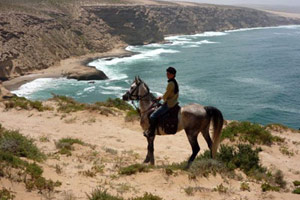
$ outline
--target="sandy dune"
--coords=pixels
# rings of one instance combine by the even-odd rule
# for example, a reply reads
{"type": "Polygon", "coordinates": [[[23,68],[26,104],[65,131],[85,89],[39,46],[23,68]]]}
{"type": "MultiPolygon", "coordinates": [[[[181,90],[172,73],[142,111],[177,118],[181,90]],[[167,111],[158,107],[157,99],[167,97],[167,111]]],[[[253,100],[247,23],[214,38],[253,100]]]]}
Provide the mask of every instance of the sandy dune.
{"type": "MultiPolygon", "coordinates": [[[[87,199],[86,194],[90,194],[92,190],[100,186],[106,188],[111,194],[123,196],[125,198],[140,196],[147,192],[157,195],[166,200],[199,199],[297,199],[298,195],[290,193],[293,189],[292,181],[300,179],[300,153],[300,134],[289,132],[272,132],[287,139],[285,145],[289,151],[294,152],[294,156],[283,155],[279,150],[280,146],[263,147],[263,151],[260,155],[263,165],[273,170],[279,169],[283,171],[284,177],[288,184],[285,192],[261,192],[260,183],[247,179],[245,175],[243,180],[225,179],[219,175],[194,179],[189,179],[187,173],[178,171],[172,175],[167,175],[163,169],[153,169],[149,172],[128,176],[119,175],[117,171],[120,167],[142,162],[146,154],[146,142],[138,122],[125,122],[124,113],[120,112],[115,116],[111,115],[107,116],[94,112],[83,111],[69,114],[58,113],[57,111],[49,111],[39,112],[35,111],[15,110],[5,111],[1,103],[0,122],[4,128],[18,130],[23,134],[31,137],[42,151],[51,156],[41,165],[44,169],[44,176],[55,181],[59,180],[63,184],[52,194],[39,194],[35,192],[26,192],[24,184],[13,182],[3,178],[0,179],[0,185],[16,192],[16,199],[70,199],[87,199]],[[69,157],[64,155],[56,154],[57,150],[54,142],[66,137],[77,138],[88,144],[87,146],[75,145],[75,149],[69,157]],[[102,166],[103,172],[97,173],[94,177],[84,176],[84,171],[91,170],[94,165],[102,166]],[[222,183],[228,189],[227,193],[219,193],[212,190],[222,183]],[[242,182],[248,182],[252,192],[239,190],[242,182]],[[189,187],[197,188],[193,196],[188,196],[184,190],[189,187]],[[46,137],[48,141],[41,140],[46,137]]],[[[183,131],[173,136],[157,136],[155,143],[155,156],[157,165],[169,164],[186,160],[192,151],[183,131]]],[[[198,137],[202,153],[207,147],[203,137],[198,137]]]]}

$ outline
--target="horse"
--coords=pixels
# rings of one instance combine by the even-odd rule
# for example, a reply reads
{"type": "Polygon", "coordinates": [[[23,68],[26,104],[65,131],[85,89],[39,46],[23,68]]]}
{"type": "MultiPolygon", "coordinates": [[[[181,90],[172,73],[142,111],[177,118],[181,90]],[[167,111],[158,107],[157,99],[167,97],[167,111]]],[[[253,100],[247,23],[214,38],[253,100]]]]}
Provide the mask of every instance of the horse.
{"type": "MultiPolygon", "coordinates": [[[[210,150],[210,154],[211,158],[215,158],[218,148],[220,141],[221,133],[224,121],[223,116],[220,110],[214,107],[210,106],[203,106],[199,104],[194,103],[183,106],[178,113],[178,124],[177,133],[183,129],[184,129],[187,136],[189,142],[192,148],[192,154],[189,158],[186,168],[189,168],[200,150],[200,147],[197,140],[199,132],[201,132],[210,150]],[[212,136],[213,140],[211,139],[209,131],[210,124],[211,120],[213,123],[213,132],[212,136]]],[[[150,125],[149,121],[149,117],[150,113],[154,110],[157,105],[157,101],[153,94],[151,93],[149,88],[144,81],[142,81],[139,77],[135,77],[135,79],[131,85],[129,89],[121,98],[125,101],[140,101],[138,109],[141,117],[140,122],[141,127],[144,131],[148,129],[150,125]]],[[[156,134],[164,135],[164,132],[161,128],[156,129],[154,137],[147,137],[148,146],[147,149],[148,151],[144,163],[149,163],[153,166],[155,164],[154,155],[154,140],[156,134]]]]}

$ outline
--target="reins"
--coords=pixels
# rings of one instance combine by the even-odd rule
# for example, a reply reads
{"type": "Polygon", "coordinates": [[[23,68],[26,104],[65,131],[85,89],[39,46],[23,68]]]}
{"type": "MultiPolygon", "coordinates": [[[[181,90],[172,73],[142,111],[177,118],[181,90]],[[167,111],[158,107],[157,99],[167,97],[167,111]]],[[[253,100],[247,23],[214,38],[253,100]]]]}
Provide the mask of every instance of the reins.
{"type": "MultiPolygon", "coordinates": [[[[147,93],[145,95],[141,96],[138,94],[133,94],[139,87],[140,86],[142,82],[140,82],[129,95],[132,97],[136,97],[135,101],[143,101],[144,98],[151,94],[150,91],[149,87],[145,84],[147,91],[147,93]]],[[[138,112],[140,116],[144,113],[148,112],[149,111],[153,108],[158,104],[158,101],[156,99],[153,99],[149,101],[153,101],[149,108],[146,111],[142,112],[141,113],[140,108],[135,105],[134,100],[131,101],[133,106],[134,106],[137,111],[138,112]]]]}

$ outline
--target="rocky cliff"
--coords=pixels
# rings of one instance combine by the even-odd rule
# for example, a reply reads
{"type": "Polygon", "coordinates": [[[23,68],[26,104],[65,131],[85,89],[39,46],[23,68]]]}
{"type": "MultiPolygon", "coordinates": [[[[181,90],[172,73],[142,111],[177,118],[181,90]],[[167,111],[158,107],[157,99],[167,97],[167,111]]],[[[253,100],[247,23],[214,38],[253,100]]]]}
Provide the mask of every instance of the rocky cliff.
{"type": "Polygon", "coordinates": [[[189,34],[207,31],[219,31],[239,28],[268,26],[292,24],[300,24],[300,20],[290,19],[273,15],[260,11],[252,9],[224,6],[202,5],[179,5],[175,4],[147,5],[126,4],[127,5],[82,5],[70,8],[61,5],[59,8],[52,7],[49,9],[35,8],[35,12],[24,10],[20,11],[6,10],[0,13],[0,80],[7,80],[17,76],[23,75],[33,71],[50,67],[62,59],[94,52],[105,52],[117,47],[123,47],[128,44],[133,45],[150,43],[163,41],[164,35],[173,34],[189,34]]]}

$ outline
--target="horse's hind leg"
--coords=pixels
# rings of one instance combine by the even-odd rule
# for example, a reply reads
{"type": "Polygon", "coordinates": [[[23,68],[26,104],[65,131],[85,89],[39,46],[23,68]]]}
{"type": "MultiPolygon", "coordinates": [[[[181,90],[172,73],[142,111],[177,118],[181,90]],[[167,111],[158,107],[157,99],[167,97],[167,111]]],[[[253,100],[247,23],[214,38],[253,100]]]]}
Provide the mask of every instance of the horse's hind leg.
{"type": "Polygon", "coordinates": [[[189,159],[186,168],[189,168],[196,157],[199,151],[200,151],[200,147],[198,143],[197,139],[199,132],[197,131],[185,130],[190,144],[192,148],[192,154],[189,159]]]}
{"type": "Polygon", "coordinates": [[[149,162],[153,165],[155,164],[154,155],[154,142],[155,136],[151,137],[149,137],[147,138],[148,144],[147,150],[148,149],[147,155],[144,161],[144,163],[149,163],[149,162]]]}
{"type": "Polygon", "coordinates": [[[210,150],[210,154],[212,159],[212,142],[209,132],[209,124],[206,129],[202,131],[201,131],[203,136],[205,139],[210,150]]]}

